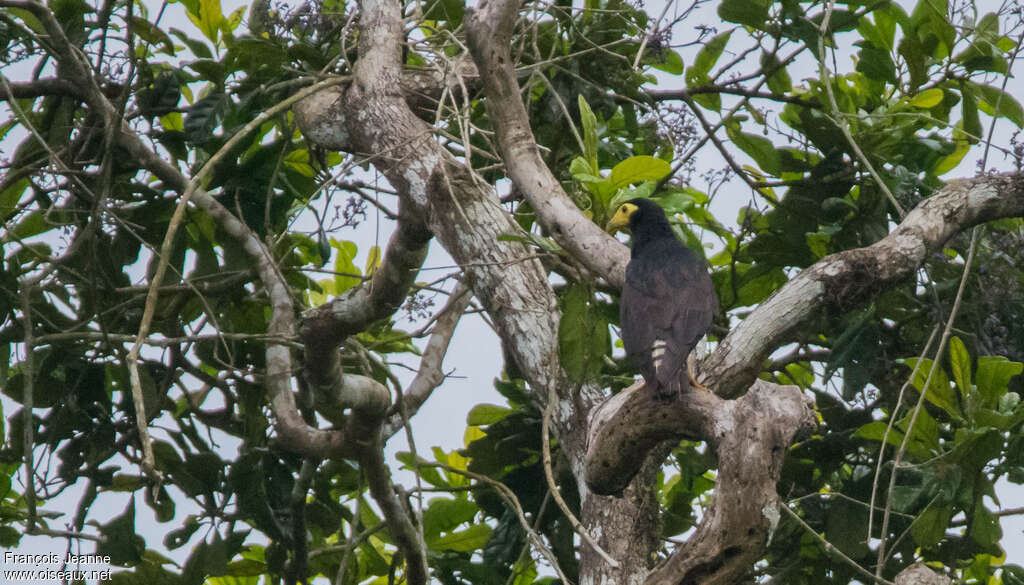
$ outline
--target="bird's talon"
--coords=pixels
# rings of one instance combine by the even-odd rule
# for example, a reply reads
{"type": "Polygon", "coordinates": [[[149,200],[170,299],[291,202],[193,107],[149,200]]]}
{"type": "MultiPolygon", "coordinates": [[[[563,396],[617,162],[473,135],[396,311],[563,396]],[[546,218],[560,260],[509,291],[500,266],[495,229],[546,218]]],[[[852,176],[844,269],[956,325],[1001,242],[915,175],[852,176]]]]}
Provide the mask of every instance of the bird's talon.
{"type": "Polygon", "coordinates": [[[688,376],[691,387],[695,388],[695,389],[707,392],[711,392],[711,390],[696,380],[692,375],[688,373],[688,376]]]}

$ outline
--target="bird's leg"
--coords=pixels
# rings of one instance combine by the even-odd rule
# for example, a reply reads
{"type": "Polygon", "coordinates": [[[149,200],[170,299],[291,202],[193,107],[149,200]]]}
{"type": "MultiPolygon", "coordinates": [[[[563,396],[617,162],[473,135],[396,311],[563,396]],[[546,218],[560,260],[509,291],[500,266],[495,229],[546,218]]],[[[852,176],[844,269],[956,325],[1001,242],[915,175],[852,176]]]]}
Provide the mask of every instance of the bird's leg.
{"type": "Polygon", "coordinates": [[[691,387],[702,391],[711,392],[708,388],[696,380],[692,373],[691,374],[688,370],[687,374],[689,381],[691,387]]]}
{"type": "Polygon", "coordinates": [[[708,388],[702,384],[694,377],[693,373],[696,363],[695,355],[691,352],[687,357],[687,375],[690,386],[699,390],[710,392],[708,388]]]}

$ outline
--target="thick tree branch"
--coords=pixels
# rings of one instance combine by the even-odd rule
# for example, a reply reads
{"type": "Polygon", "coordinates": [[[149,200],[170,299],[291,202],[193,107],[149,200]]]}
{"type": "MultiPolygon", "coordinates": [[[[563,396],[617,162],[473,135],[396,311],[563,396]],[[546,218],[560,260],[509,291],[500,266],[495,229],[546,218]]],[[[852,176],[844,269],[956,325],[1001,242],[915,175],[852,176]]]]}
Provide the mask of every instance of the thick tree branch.
{"type": "Polygon", "coordinates": [[[964,229],[999,218],[1024,216],[1024,172],[952,181],[913,209],[892,233],[870,246],[845,251],[827,256],[802,272],[766,300],[733,330],[704,361],[700,370],[703,378],[710,381],[716,393],[729,397],[741,394],[762,370],[764,362],[774,349],[792,340],[792,333],[824,310],[846,311],[865,302],[880,292],[913,275],[931,254],[940,250],[947,240],[964,229]]]}
{"type": "Polygon", "coordinates": [[[761,555],[778,521],[780,504],[776,490],[784,456],[795,435],[813,428],[815,419],[810,405],[798,388],[757,381],[747,394],[736,400],[725,400],[709,392],[691,391],[675,402],[667,404],[653,400],[643,385],[625,390],[594,411],[586,473],[587,485],[596,492],[608,494],[620,492],[639,470],[649,451],[662,442],[691,438],[705,439],[718,456],[719,469],[714,498],[695,533],[645,579],[646,585],[664,585],[682,583],[733,583],[748,571],[761,555]]]}
{"type": "Polygon", "coordinates": [[[343,97],[334,96],[320,101],[297,119],[305,133],[340,121],[348,150],[369,156],[400,195],[404,208],[425,221],[429,229],[466,271],[475,295],[491,314],[504,342],[536,388],[544,388],[558,373],[556,339],[558,316],[556,302],[542,266],[520,242],[503,241],[502,236],[517,233],[520,229],[508,212],[501,207],[491,188],[433,139],[433,129],[411,112],[398,82],[401,74],[400,60],[403,35],[398,8],[390,3],[366,0],[363,5],[361,34],[376,41],[359,46],[363,53],[355,65],[353,83],[346,87],[343,97]]]}
{"type": "Polygon", "coordinates": [[[496,131],[505,166],[511,178],[536,212],[539,222],[561,246],[590,269],[617,287],[621,287],[629,257],[628,250],[594,223],[585,217],[564,191],[556,178],[544,163],[532,132],[526,110],[521,100],[511,52],[511,34],[521,4],[512,0],[488,0],[475,10],[468,10],[467,40],[483,82],[487,98],[487,108],[496,131]]]}
{"type": "Polygon", "coordinates": [[[426,546],[412,521],[412,511],[405,506],[396,493],[384,455],[384,444],[379,425],[370,437],[363,440],[358,458],[365,472],[370,492],[382,512],[394,543],[405,556],[406,566],[406,582],[413,585],[422,585],[428,583],[429,577],[426,553],[426,546]]]}
{"type": "Polygon", "coordinates": [[[952,581],[948,576],[940,574],[922,563],[915,563],[902,571],[895,577],[894,581],[896,585],[951,585],[952,581]]]}
{"type": "Polygon", "coordinates": [[[379,417],[390,403],[390,393],[381,385],[354,384],[351,376],[342,374],[341,357],[337,347],[348,337],[366,328],[369,324],[392,314],[399,307],[415,280],[416,275],[426,256],[431,235],[420,217],[401,210],[398,225],[387,246],[383,260],[370,281],[348,291],[343,295],[305,313],[299,332],[305,346],[304,376],[313,390],[318,402],[338,416],[343,408],[372,409],[379,417]]]}
{"type": "Polygon", "coordinates": [[[54,78],[45,78],[27,82],[12,82],[3,87],[4,91],[0,95],[1,100],[34,98],[52,95],[79,97],[81,93],[78,87],[66,80],[54,78]]]}
{"type": "Polygon", "coordinates": [[[456,327],[469,304],[472,298],[468,288],[460,284],[452,294],[437,318],[421,359],[417,375],[405,390],[401,399],[401,403],[396,405],[402,410],[391,415],[384,426],[384,436],[389,437],[400,429],[411,416],[414,415],[446,377],[442,369],[444,358],[447,352],[456,327]]]}

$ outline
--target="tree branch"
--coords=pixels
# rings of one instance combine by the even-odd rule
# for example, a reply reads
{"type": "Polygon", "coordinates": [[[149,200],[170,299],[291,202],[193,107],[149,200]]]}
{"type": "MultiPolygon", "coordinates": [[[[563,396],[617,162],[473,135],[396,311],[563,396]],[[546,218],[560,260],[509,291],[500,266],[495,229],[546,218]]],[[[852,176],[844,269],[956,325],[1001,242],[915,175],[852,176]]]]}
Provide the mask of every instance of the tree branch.
{"type": "Polygon", "coordinates": [[[650,451],[660,443],[688,438],[706,439],[717,454],[719,470],[714,497],[695,533],[646,578],[645,585],[665,585],[681,583],[731,584],[748,571],[762,554],[781,513],[776,487],[785,454],[794,437],[813,428],[815,423],[813,411],[800,390],[794,386],[781,386],[758,380],[747,394],[736,400],[725,400],[709,392],[691,391],[675,402],[667,404],[654,400],[643,384],[624,390],[593,412],[586,471],[587,485],[596,493],[613,494],[623,490],[640,468],[650,451]]]}
{"type": "Polygon", "coordinates": [[[366,328],[369,324],[392,314],[400,305],[414,282],[419,269],[426,257],[431,234],[420,217],[400,209],[398,225],[387,246],[381,265],[374,272],[371,280],[351,289],[341,296],[305,313],[298,332],[305,346],[304,376],[313,391],[318,411],[337,423],[343,409],[352,408],[363,413],[371,412],[374,419],[379,419],[391,403],[391,394],[383,385],[358,376],[343,374],[339,346],[346,338],[366,328]]]}
{"type": "Polygon", "coordinates": [[[456,327],[473,297],[467,287],[460,284],[452,294],[436,319],[431,335],[423,352],[418,372],[401,397],[400,412],[396,412],[384,423],[384,436],[389,437],[399,430],[405,423],[425,402],[446,377],[442,369],[443,362],[456,327]]]}
{"type": "Polygon", "coordinates": [[[812,109],[821,109],[822,105],[816,100],[808,99],[770,92],[766,92],[750,90],[740,87],[734,87],[714,85],[679,89],[658,90],[654,89],[648,90],[644,93],[656,102],[677,100],[690,102],[693,95],[712,94],[725,94],[754,99],[763,99],[783,103],[788,103],[812,109]]]}
{"type": "Polygon", "coordinates": [[[69,81],[55,78],[45,78],[27,82],[12,82],[3,86],[4,91],[0,95],[0,99],[4,100],[34,98],[52,95],[57,95],[75,97],[80,97],[81,93],[78,87],[69,81]]]}
{"type": "Polygon", "coordinates": [[[587,267],[617,287],[621,287],[629,257],[628,250],[593,222],[586,218],[564,191],[556,178],[544,163],[532,132],[525,107],[522,102],[511,53],[511,33],[521,3],[511,0],[492,0],[481,4],[479,9],[467,9],[467,41],[483,81],[487,99],[487,109],[494,125],[503,159],[510,177],[532,206],[540,223],[559,244],[587,267]]]}
{"type": "Polygon", "coordinates": [[[411,511],[405,507],[395,492],[395,488],[391,480],[390,471],[384,459],[384,446],[379,425],[374,431],[371,439],[364,440],[358,459],[366,475],[369,491],[380,508],[395,544],[405,556],[406,564],[406,582],[412,585],[425,585],[429,580],[429,575],[426,554],[426,546],[411,519],[412,515],[411,511]]]}
{"type": "Polygon", "coordinates": [[[742,393],[762,371],[764,361],[774,349],[792,340],[793,333],[823,310],[846,311],[865,302],[880,292],[913,275],[931,254],[940,250],[947,240],[964,229],[999,218],[1024,216],[1024,173],[1012,173],[952,181],[915,207],[892,233],[870,246],[829,255],[803,271],[760,305],[722,340],[714,352],[704,359],[700,370],[703,378],[710,381],[719,395],[730,397],[742,393]]]}

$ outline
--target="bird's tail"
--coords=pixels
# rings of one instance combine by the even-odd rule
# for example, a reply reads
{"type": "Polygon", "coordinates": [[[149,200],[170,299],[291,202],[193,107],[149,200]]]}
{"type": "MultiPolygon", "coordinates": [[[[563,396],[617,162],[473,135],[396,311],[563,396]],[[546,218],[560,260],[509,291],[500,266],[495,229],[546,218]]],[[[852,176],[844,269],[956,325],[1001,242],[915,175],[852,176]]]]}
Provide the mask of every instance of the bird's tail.
{"type": "Polygon", "coordinates": [[[670,402],[675,400],[684,393],[689,390],[689,379],[685,371],[682,371],[680,376],[673,376],[666,380],[662,380],[656,381],[653,389],[653,393],[655,398],[663,401],[670,402]]]}

